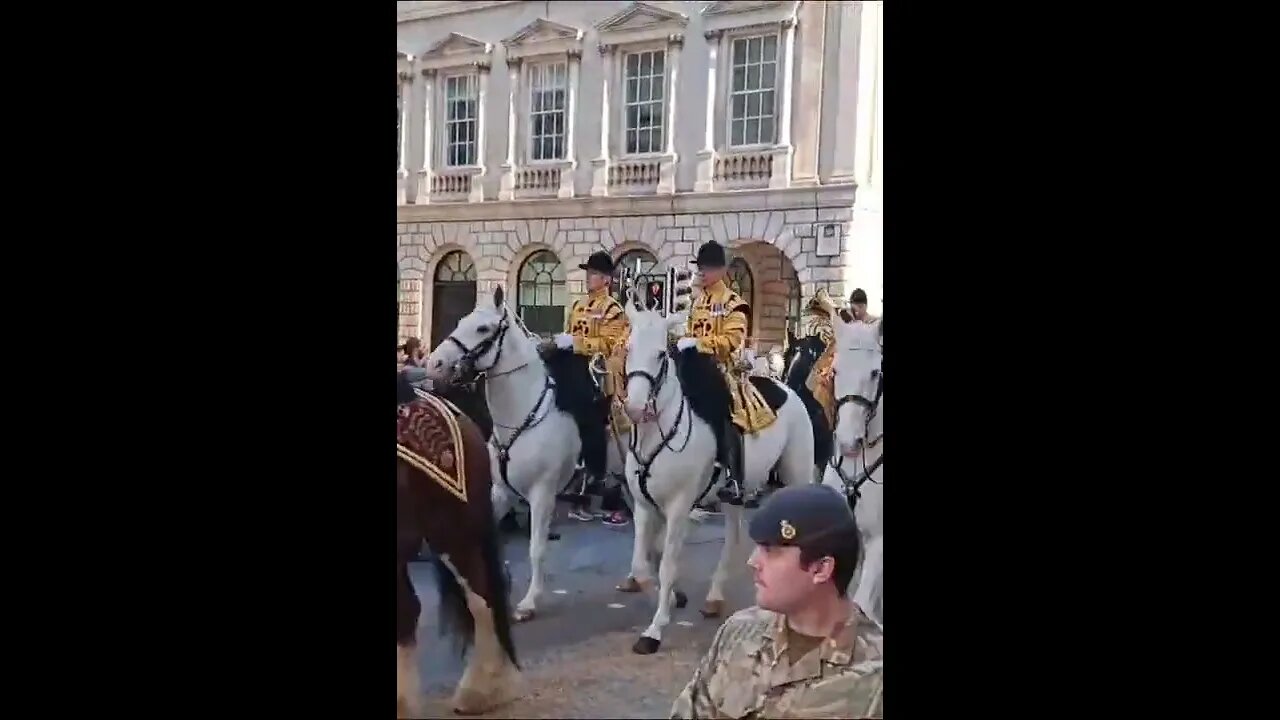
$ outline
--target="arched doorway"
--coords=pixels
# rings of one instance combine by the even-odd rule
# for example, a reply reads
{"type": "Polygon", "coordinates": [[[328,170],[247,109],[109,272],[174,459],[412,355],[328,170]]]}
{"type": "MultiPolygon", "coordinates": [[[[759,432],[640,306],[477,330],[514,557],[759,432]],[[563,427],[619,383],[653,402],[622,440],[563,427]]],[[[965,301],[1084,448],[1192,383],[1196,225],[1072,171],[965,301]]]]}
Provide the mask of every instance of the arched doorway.
{"type": "Polygon", "coordinates": [[[631,282],[637,287],[644,288],[650,280],[663,280],[665,271],[659,269],[659,263],[657,259],[651,252],[641,249],[634,249],[624,252],[615,264],[613,275],[613,288],[615,298],[620,302],[625,303],[625,290],[623,279],[624,273],[629,275],[631,282]]]}
{"type": "Polygon", "coordinates": [[[523,322],[529,330],[545,338],[563,331],[565,322],[565,307],[567,303],[566,271],[558,257],[551,251],[539,250],[526,259],[519,269],[519,284],[517,298],[517,310],[523,322]]]}
{"type": "Polygon", "coordinates": [[[754,302],[754,279],[748,263],[740,256],[736,256],[729,262],[724,282],[753,308],[747,314],[747,336],[752,337],[754,302]]]}
{"type": "Polygon", "coordinates": [[[437,347],[456,327],[459,321],[475,308],[477,291],[477,275],[473,262],[467,253],[455,250],[444,256],[436,268],[432,284],[431,348],[437,347]]]}

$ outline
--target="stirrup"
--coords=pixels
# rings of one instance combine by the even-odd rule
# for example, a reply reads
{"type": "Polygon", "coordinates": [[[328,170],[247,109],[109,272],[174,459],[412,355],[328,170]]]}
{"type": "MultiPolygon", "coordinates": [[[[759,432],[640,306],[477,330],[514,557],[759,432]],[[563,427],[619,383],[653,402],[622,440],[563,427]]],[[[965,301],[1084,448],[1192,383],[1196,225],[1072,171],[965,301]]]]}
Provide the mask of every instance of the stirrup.
{"type": "Polygon", "coordinates": [[[728,473],[728,477],[729,483],[721,488],[717,491],[717,498],[723,503],[736,506],[741,506],[744,502],[742,491],[737,479],[732,473],[728,473]]]}

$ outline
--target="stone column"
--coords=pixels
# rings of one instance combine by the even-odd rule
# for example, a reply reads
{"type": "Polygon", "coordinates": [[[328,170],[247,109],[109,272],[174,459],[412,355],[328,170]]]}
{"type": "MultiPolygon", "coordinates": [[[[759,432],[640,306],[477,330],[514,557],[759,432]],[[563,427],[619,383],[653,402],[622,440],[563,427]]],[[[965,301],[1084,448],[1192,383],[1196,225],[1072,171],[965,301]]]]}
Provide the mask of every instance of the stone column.
{"type": "Polygon", "coordinates": [[[418,174],[418,179],[416,199],[416,204],[429,204],[434,173],[433,168],[434,143],[433,132],[433,117],[432,110],[434,95],[434,81],[437,72],[433,69],[425,69],[421,71],[423,79],[423,141],[423,162],[418,174]]]}
{"type": "Polygon", "coordinates": [[[399,150],[397,176],[397,205],[404,205],[407,201],[407,181],[408,175],[407,164],[411,95],[410,91],[412,78],[412,74],[408,72],[402,72],[398,74],[401,99],[400,106],[399,150]]]}
{"type": "Polygon", "coordinates": [[[782,21],[782,37],[780,61],[778,68],[781,75],[781,86],[778,95],[777,115],[778,119],[778,138],[773,155],[772,173],[769,185],[770,189],[790,187],[792,159],[791,130],[792,106],[792,83],[795,54],[795,18],[788,18],[782,21]]]}
{"type": "Polygon", "coordinates": [[[515,196],[516,150],[518,122],[517,109],[520,74],[522,59],[507,57],[506,62],[508,69],[509,90],[508,125],[506,157],[505,161],[501,167],[500,186],[498,200],[503,201],[513,200],[515,196]]]}
{"type": "Polygon", "coordinates": [[[678,159],[675,148],[677,105],[679,61],[684,38],[682,34],[675,34],[668,37],[667,56],[671,81],[667,96],[667,117],[664,129],[665,139],[665,156],[660,162],[657,194],[675,194],[675,175],[678,159]]]}
{"type": "Polygon", "coordinates": [[[486,126],[488,87],[490,64],[486,62],[476,62],[475,66],[478,72],[479,84],[477,105],[476,140],[476,163],[479,167],[479,172],[471,177],[471,185],[469,197],[469,202],[480,202],[484,201],[483,180],[487,172],[486,149],[486,126]]]}
{"type": "Polygon", "coordinates": [[[560,186],[557,193],[557,198],[573,198],[575,193],[576,155],[575,149],[576,141],[576,118],[578,107],[578,86],[580,74],[581,50],[569,50],[568,55],[567,99],[566,106],[565,167],[561,167],[560,186]]]}
{"type": "Polygon", "coordinates": [[[862,47],[866,41],[861,29],[870,16],[869,10],[876,3],[841,3],[830,7],[828,11],[838,15],[839,39],[834,67],[838,67],[842,75],[835,87],[834,110],[829,110],[831,121],[837,127],[833,133],[832,162],[828,177],[823,179],[824,184],[842,184],[855,182],[856,135],[864,131],[859,113],[860,97],[871,80],[864,77],[865,69],[862,64],[862,47]],[[849,127],[851,117],[853,128],[849,127]]]}
{"type": "Polygon", "coordinates": [[[872,155],[874,132],[873,122],[877,91],[875,79],[881,7],[880,3],[863,3],[859,26],[858,45],[858,78],[856,108],[856,127],[854,139],[853,180],[859,186],[869,186],[872,169],[872,155]]]}
{"type": "Polygon", "coordinates": [[[603,80],[601,114],[601,136],[599,156],[592,160],[593,174],[591,193],[593,197],[608,196],[608,170],[610,150],[610,129],[611,125],[610,90],[613,82],[614,66],[614,54],[612,46],[601,44],[597,46],[601,59],[603,80]]]}
{"type": "MultiPolygon", "coordinates": [[[[796,108],[793,114],[792,143],[794,147],[791,186],[812,186],[818,184],[818,165],[820,118],[829,99],[823,95],[824,57],[829,40],[826,36],[826,16],[828,9],[827,3],[802,3],[797,19],[796,54],[800,75],[792,91],[796,108]]],[[[832,12],[838,12],[838,7],[831,7],[832,12]]]]}
{"type": "Polygon", "coordinates": [[[707,92],[704,145],[697,155],[698,159],[697,179],[695,185],[695,192],[711,192],[714,188],[714,166],[715,154],[714,133],[717,101],[716,78],[718,67],[718,55],[723,33],[719,31],[709,31],[703,34],[709,45],[709,59],[707,73],[707,92]]]}

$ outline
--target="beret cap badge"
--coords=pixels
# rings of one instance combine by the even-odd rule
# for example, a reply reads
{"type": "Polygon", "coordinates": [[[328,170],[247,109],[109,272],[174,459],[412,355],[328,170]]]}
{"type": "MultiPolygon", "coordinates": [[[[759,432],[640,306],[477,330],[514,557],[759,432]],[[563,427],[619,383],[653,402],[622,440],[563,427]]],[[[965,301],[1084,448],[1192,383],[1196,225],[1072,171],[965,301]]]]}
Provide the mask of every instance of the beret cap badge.
{"type": "Polygon", "coordinates": [[[782,538],[789,541],[794,539],[797,530],[786,520],[780,520],[780,533],[782,538]]]}

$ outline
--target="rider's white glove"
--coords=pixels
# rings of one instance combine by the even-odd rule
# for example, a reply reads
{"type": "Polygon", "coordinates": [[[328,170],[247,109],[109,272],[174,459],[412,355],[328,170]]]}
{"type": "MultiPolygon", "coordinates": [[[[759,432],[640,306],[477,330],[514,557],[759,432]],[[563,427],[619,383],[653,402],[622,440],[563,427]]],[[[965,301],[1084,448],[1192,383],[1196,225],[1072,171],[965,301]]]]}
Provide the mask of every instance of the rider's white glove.
{"type": "Polygon", "coordinates": [[[567,350],[572,349],[574,345],[573,336],[567,333],[559,333],[554,337],[554,341],[557,347],[562,350],[567,350]]]}
{"type": "Polygon", "coordinates": [[[744,348],[742,352],[743,362],[746,366],[753,367],[756,359],[756,354],[753,349],[748,347],[749,348],[744,348]]]}
{"type": "Polygon", "coordinates": [[[677,348],[680,352],[690,348],[696,347],[697,342],[696,338],[689,337],[685,337],[678,340],[677,344],[677,348]]]}

